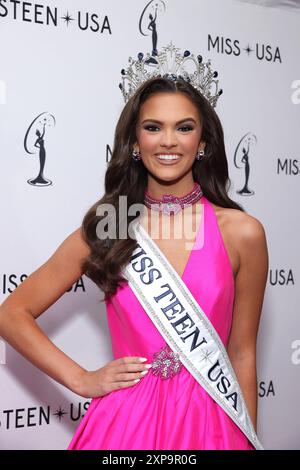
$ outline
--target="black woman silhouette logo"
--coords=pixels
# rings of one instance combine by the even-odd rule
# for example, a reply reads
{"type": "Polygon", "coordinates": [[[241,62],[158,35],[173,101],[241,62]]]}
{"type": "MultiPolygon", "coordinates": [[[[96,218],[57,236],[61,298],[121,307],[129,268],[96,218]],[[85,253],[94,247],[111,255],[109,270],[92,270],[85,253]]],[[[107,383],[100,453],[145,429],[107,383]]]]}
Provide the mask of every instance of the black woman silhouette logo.
{"type": "Polygon", "coordinates": [[[34,186],[48,186],[52,184],[52,181],[44,177],[44,170],[46,158],[45,138],[46,134],[46,130],[55,126],[56,122],[54,116],[46,112],[43,112],[38,116],[34,119],[28,128],[24,140],[24,145],[25,151],[29,154],[37,154],[36,148],[38,149],[39,157],[39,162],[40,166],[38,175],[34,178],[27,180],[28,183],[34,186]]]}
{"type": "Polygon", "coordinates": [[[139,22],[139,29],[140,33],[144,36],[148,36],[149,34],[147,30],[151,30],[152,40],[152,56],[145,62],[148,64],[152,64],[156,65],[157,61],[154,57],[158,55],[157,42],[158,44],[157,23],[157,17],[161,12],[165,12],[166,8],[164,0],[150,0],[145,7],[141,15],[139,22]]]}
{"type": "Polygon", "coordinates": [[[244,166],[245,179],[245,183],[242,189],[235,191],[239,194],[245,196],[253,195],[255,191],[249,189],[248,185],[250,173],[250,167],[249,158],[250,148],[253,144],[257,144],[257,138],[254,134],[248,133],[243,136],[239,142],[235,151],[234,158],[234,164],[236,168],[240,169],[244,166]]]}

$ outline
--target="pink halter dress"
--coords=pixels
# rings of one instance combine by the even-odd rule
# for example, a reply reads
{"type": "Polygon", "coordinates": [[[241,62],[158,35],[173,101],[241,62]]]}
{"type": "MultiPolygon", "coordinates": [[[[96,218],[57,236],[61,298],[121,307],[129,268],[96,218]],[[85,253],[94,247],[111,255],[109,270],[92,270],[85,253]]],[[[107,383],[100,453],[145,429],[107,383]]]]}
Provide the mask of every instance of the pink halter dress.
{"type": "MultiPolygon", "coordinates": [[[[67,450],[252,450],[253,446],[244,434],[234,422],[200,385],[183,365],[179,372],[166,380],[150,371],[137,384],[114,391],[102,397],[93,398],[69,445],[67,450]]],[[[214,209],[209,200],[202,196],[201,201],[203,212],[194,245],[182,276],[183,281],[210,320],[226,347],[231,326],[234,295],[234,278],[229,258],[221,234],[214,209]]],[[[126,356],[144,357],[148,359],[147,363],[152,363],[154,354],[167,344],[141,305],[128,284],[118,289],[113,297],[106,303],[108,323],[111,337],[113,354],[115,359],[126,356]]]]}

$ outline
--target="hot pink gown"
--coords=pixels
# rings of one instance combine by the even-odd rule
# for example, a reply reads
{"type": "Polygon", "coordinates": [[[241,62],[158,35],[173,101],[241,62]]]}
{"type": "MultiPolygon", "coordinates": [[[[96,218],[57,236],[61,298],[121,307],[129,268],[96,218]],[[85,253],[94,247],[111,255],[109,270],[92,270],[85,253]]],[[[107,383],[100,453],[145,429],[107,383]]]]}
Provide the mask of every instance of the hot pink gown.
{"type": "MultiPolygon", "coordinates": [[[[69,445],[67,450],[190,450],[234,450],[238,449],[253,450],[254,448],[240,429],[215,401],[208,394],[184,366],[176,375],[168,379],[163,379],[149,371],[137,384],[112,392],[102,397],[92,399],[88,409],[77,429],[69,445]]],[[[214,326],[224,344],[227,344],[231,325],[234,294],[234,279],[230,262],[221,234],[214,209],[209,200],[202,196],[203,211],[194,246],[184,271],[182,279],[214,326]]],[[[159,333],[129,286],[120,287],[111,300],[106,303],[108,323],[110,331],[114,358],[129,356],[146,357],[151,364],[153,354],[166,345],[164,338],[159,333]]]]}

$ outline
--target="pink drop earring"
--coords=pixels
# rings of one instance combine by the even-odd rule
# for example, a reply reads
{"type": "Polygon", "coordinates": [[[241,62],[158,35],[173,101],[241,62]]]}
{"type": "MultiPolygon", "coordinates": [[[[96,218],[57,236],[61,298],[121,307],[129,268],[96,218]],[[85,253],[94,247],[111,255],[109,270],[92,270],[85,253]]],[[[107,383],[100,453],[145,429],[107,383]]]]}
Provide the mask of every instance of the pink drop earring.
{"type": "Polygon", "coordinates": [[[141,160],[141,155],[139,151],[137,151],[133,150],[132,153],[132,158],[134,161],[138,161],[141,160]]]}
{"type": "Polygon", "coordinates": [[[199,150],[196,155],[196,159],[199,161],[203,159],[205,157],[205,153],[204,150],[199,150]]]}

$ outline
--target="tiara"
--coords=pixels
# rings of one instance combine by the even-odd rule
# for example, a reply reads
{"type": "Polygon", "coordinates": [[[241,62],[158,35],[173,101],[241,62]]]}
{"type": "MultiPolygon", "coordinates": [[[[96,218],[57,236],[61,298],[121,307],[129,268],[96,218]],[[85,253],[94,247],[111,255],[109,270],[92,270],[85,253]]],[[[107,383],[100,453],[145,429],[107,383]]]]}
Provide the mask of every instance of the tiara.
{"type": "Polygon", "coordinates": [[[119,85],[126,103],[130,98],[143,83],[149,79],[161,77],[170,79],[176,81],[181,79],[189,83],[203,95],[214,108],[216,106],[218,98],[223,92],[219,87],[218,72],[212,69],[210,59],[205,64],[201,55],[197,55],[197,58],[187,50],[182,54],[171,42],[167,47],[163,47],[163,51],[157,53],[157,55],[152,55],[148,52],[145,57],[142,52],[138,53],[136,60],[129,56],[129,68],[121,70],[122,81],[119,85]],[[192,66],[191,73],[187,70],[192,66]]]}

